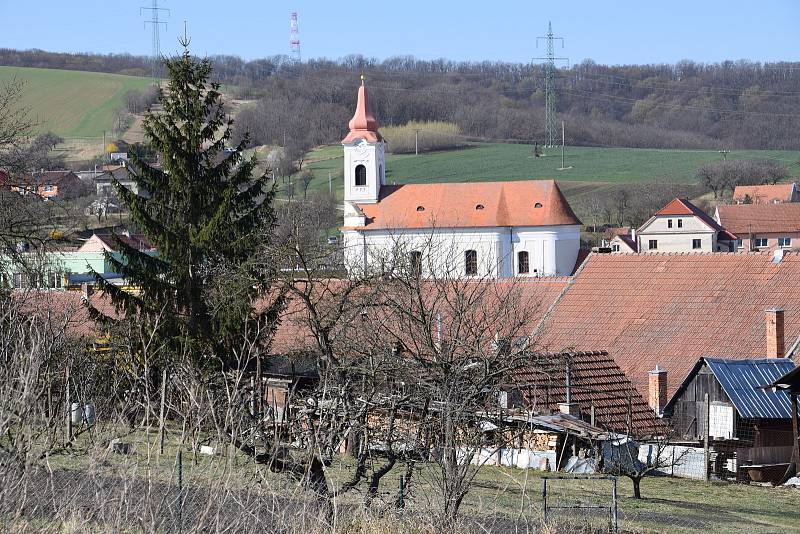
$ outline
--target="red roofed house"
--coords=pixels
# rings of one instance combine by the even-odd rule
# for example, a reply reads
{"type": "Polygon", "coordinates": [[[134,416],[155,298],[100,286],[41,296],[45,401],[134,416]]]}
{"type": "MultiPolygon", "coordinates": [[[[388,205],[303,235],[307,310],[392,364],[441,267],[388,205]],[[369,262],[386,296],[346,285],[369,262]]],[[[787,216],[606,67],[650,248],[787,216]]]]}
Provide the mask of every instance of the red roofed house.
{"type": "MultiPolygon", "coordinates": [[[[93,234],[78,250],[78,252],[115,252],[117,248],[112,236],[107,234],[93,234]]],[[[151,251],[155,250],[152,244],[151,245],[144,235],[127,235],[123,234],[118,236],[125,244],[140,251],[151,251]]]]}
{"type": "Polygon", "coordinates": [[[410,266],[424,274],[488,277],[571,275],[575,266],[580,244],[580,222],[553,180],[537,180],[505,182],[440,183],[386,185],[385,142],[378,130],[378,122],[370,110],[367,92],[362,80],[355,113],[349,124],[350,131],[342,142],[344,149],[345,208],[343,229],[345,263],[350,273],[410,266]]]}
{"type": "Polygon", "coordinates": [[[64,199],[74,198],[82,194],[84,188],[80,179],[74,172],[68,170],[46,171],[41,171],[23,175],[11,180],[10,186],[11,190],[22,195],[35,194],[45,200],[64,199]]]}
{"type": "Polygon", "coordinates": [[[719,205],[716,212],[716,220],[728,230],[737,235],[739,239],[737,244],[739,248],[745,251],[787,249],[798,246],[800,242],[800,203],[780,203],[778,204],[753,204],[719,205]]]}
{"type": "Polygon", "coordinates": [[[676,198],[656,213],[637,230],[636,235],[637,250],[641,252],[728,252],[733,248],[736,237],[731,234],[716,221],[688,200],[676,198]]]}
{"type": "Polygon", "coordinates": [[[736,186],[733,195],[733,202],[737,204],[766,204],[790,202],[798,202],[799,198],[796,183],[781,183],[779,184],[744,186],[736,186]]]}
{"type": "Polygon", "coordinates": [[[592,254],[550,310],[533,336],[540,350],[551,352],[605,350],[609,354],[645,398],[661,398],[655,404],[662,408],[702,356],[739,360],[769,357],[795,357],[800,346],[800,254],[789,252],[778,254],[765,252],[740,254],[592,254]],[[780,333],[771,335],[775,330],[775,309],[783,309],[780,333]],[[652,385],[663,387],[663,395],[650,395],[652,385]],[[660,371],[655,381],[650,377],[658,367],[660,371]]]}

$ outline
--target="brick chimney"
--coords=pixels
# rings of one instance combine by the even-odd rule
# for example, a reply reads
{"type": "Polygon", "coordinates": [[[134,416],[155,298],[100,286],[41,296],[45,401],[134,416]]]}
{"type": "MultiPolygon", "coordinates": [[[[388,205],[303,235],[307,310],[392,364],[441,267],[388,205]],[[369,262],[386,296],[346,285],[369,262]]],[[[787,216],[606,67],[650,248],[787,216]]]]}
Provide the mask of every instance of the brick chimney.
{"type": "Polygon", "coordinates": [[[783,358],[785,354],[784,319],[784,309],[774,307],[766,309],[766,358],[783,358]]]}
{"type": "Polygon", "coordinates": [[[656,414],[661,415],[663,409],[667,402],[667,370],[660,368],[657,363],[656,368],[649,372],[649,404],[656,414]]]}

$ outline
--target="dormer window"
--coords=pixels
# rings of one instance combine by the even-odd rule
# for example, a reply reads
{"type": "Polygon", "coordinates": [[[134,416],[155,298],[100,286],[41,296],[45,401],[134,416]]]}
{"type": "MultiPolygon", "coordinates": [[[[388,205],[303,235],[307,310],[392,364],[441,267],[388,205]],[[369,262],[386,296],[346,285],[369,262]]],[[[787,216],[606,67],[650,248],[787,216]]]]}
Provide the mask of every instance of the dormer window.
{"type": "Polygon", "coordinates": [[[484,205],[480,204],[477,204],[475,209],[478,210],[482,210],[484,209],[484,205]]]}
{"type": "Polygon", "coordinates": [[[534,205],[534,208],[542,208],[542,204],[538,202],[537,201],[534,205]]]}
{"type": "Polygon", "coordinates": [[[425,210],[424,206],[420,206],[422,205],[418,206],[417,205],[416,211],[419,212],[423,212],[425,210]]]}
{"type": "Polygon", "coordinates": [[[355,186],[357,187],[366,186],[367,182],[367,171],[365,165],[360,164],[355,167],[355,186]]]}

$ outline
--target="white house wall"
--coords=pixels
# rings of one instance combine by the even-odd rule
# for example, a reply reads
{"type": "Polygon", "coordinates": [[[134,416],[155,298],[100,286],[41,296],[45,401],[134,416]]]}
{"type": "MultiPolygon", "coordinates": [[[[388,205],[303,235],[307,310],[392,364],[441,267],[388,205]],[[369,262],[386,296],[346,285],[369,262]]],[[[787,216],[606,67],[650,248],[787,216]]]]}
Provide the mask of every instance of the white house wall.
{"type": "Polygon", "coordinates": [[[691,216],[658,216],[637,231],[637,236],[639,251],[645,253],[650,252],[649,241],[653,239],[657,240],[657,249],[652,252],[715,252],[717,247],[716,231],[695,217],[691,216]],[[701,249],[693,249],[693,239],[701,239],[701,249]],[[678,228],[678,220],[682,220],[682,227],[678,228]],[[668,220],[672,220],[672,229],[668,225],[668,220]]]}

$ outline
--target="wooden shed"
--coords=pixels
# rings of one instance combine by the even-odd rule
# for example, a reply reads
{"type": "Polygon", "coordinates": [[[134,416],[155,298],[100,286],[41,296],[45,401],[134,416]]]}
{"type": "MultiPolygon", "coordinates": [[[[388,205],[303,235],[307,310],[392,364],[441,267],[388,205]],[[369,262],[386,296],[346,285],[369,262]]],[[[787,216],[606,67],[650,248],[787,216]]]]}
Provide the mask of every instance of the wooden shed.
{"type": "Polygon", "coordinates": [[[719,477],[759,477],[756,467],[777,471],[788,466],[792,452],[792,410],[789,396],[785,391],[763,388],[794,368],[794,362],[784,358],[736,360],[705,357],[699,360],[664,408],[664,413],[679,440],[688,445],[706,446],[708,467],[719,477]]]}

